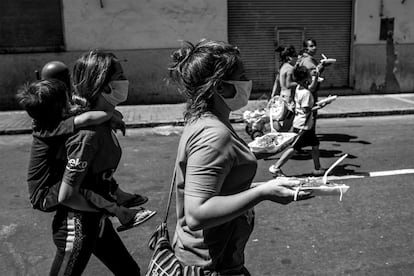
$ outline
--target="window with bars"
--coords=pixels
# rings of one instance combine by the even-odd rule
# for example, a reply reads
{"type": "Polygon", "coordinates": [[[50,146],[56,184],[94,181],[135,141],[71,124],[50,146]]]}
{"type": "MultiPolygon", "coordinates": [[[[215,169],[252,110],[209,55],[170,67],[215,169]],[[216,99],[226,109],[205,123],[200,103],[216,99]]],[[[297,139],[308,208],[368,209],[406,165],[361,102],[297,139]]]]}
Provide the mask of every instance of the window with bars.
{"type": "Polygon", "coordinates": [[[57,52],[64,51],[63,25],[62,18],[62,5],[61,0],[0,0],[0,53],[48,52],[57,52]]]}

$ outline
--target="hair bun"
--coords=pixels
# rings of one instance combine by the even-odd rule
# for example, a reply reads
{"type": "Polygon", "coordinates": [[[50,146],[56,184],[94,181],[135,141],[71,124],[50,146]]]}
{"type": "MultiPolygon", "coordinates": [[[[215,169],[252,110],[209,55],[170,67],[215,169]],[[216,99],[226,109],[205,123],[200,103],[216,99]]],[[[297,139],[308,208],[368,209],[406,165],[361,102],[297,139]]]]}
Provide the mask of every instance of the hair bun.
{"type": "Polygon", "coordinates": [[[195,46],[191,43],[187,41],[183,41],[183,46],[179,49],[173,52],[172,57],[173,61],[176,62],[182,62],[190,56],[191,56],[195,49],[195,46]]]}
{"type": "Polygon", "coordinates": [[[285,47],[283,46],[278,46],[275,50],[275,52],[282,52],[283,51],[285,47]]]}
{"type": "Polygon", "coordinates": [[[191,43],[187,41],[183,41],[183,46],[179,49],[173,52],[171,56],[172,62],[172,63],[168,69],[172,71],[180,71],[180,69],[182,65],[193,53],[195,49],[195,46],[191,43]]]}

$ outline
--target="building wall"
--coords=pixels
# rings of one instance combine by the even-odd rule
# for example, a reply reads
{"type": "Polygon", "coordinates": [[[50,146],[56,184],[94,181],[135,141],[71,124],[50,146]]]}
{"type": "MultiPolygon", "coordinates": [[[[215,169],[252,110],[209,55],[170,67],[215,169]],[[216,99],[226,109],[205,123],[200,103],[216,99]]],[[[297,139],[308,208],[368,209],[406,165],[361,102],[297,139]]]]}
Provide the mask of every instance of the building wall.
{"type": "Polygon", "coordinates": [[[176,0],[172,1],[154,0],[150,1],[140,0],[62,0],[63,6],[64,33],[66,48],[66,52],[58,53],[39,53],[5,54],[0,55],[1,66],[0,71],[0,110],[19,108],[14,99],[17,88],[25,82],[35,80],[34,70],[40,70],[45,63],[52,60],[60,60],[72,67],[75,60],[84,52],[90,49],[98,48],[113,51],[123,62],[124,69],[130,81],[130,93],[126,104],[169,103],[178,102],[184,100],[177,92],[175,87],[169,84],[167,79],[168,73],[167,69],[171,52],[180,46],[180,39],[195,42],[203,38],[219,40],[227,40],[227,1],[217,0],[176,0]]]}
{"type": "Polygon", "coordinates": [[[355,89],[364,93],[385,93],[408,92],[414,92],[414,80],[412,77],[414,73],[414,21],[413,17],[414,9],[414,2],[405,0],[400,1],[390,0],[374,0],[368,1],[360,0],[356,0],[355,5],[354,37],[353,54],[355,89]],[[382,18],[394,18],[394,28],[387,40],[380,40],[380,27],[382,18]]]}

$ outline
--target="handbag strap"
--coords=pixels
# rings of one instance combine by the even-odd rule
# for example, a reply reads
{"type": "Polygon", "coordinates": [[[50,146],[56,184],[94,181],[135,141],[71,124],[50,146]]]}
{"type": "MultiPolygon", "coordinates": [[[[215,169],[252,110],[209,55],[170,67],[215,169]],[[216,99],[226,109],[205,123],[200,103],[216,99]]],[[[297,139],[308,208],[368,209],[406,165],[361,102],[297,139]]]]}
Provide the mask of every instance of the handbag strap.
{"type": "Polygon", "coordinates": [[[171,203],[173,193],[175,184],[176,170],[174,166],[174,169],[173,176],[171,180],[169,196],[167,205],[165,213],[165,216],[163,221],[166,225],[167,222],[169,211],[171,203]]]}

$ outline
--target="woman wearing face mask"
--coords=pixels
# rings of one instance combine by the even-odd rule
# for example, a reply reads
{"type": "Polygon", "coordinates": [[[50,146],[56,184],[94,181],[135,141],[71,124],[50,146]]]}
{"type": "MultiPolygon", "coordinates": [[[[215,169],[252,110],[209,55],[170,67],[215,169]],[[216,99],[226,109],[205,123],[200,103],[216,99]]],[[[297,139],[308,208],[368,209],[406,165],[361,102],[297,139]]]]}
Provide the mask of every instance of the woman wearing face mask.
{"type": "MultiPolygon", "coordinates": [[[[113,176],[121,157],[121,151],[118,141],[109,124],[100,125],[82,128],[65,141],[65,153],[67,161],[58,197],[60,205],[53,220],[53,237],[57,250],[50,275],[81,275],[93,253],[101,261],[116,275],[140,275],[140,268],[128,251],[105,214],[111,213],[112,207],[108,202],[112,201],[112,206],[117,200],[117,186],[113,176]],[[79,189],[92,190],[93,194],[85,195],[79,189]],[[107,200],[103,200],[92,195],[96,193],[107,200]]],[[[120,65],[113,54],[94,50],[84,55],[76,61],[73,72],[74,98],[78,111],[98,110],[113,111],[115,106],[126,100],[128,93],[128,82],[124,76],[120,65]]],[[[144,209],[140,209],[138,213],[139,217],[137,221],[141,223],[153,216],[155,212],[144,209]]]]}
{"type": "MultiPolygon", "coordinates": [[[[179,144],[175,168],[175,183],[177,190],[177,223],[173,243],[176,255],[183,264],[200,267],[206,275],[250,275],[244,264],[244,249],[254,225],[254,216],[253,207],[261,201],[269,200],[286,205],[293,200],[294,191],[288,184],[278,180],[272,180],[264,184],[253,187],[252,183],[257,167],[257,160],[246,144],[234,130],[229,120],[230,112],[241,108],[247,104],[253,84],[246,77],[239,51],[236,47],[224,42],[203,40],[195,45],[188,42],[172,54],[173,63],[170,68],[171,76],[178,84],[181,91],[187,98],[187,108],[184,115],[186,122],[179,144]]],[[[311,195],[304,193],[299,193],[300,199],[307,199],[311,195]]]]}

